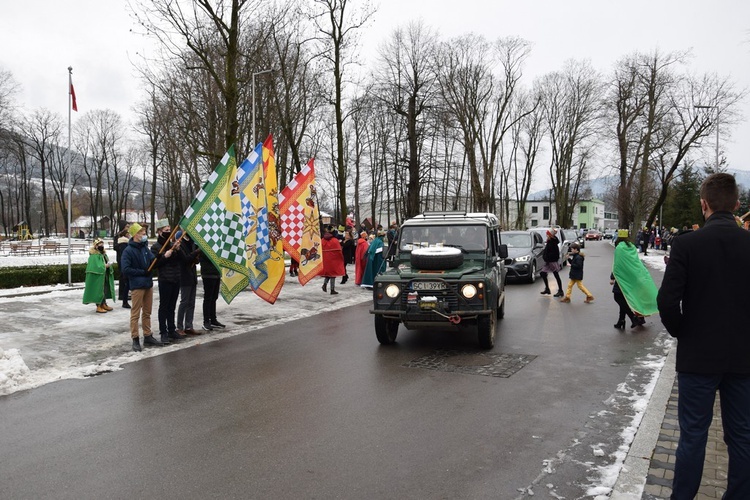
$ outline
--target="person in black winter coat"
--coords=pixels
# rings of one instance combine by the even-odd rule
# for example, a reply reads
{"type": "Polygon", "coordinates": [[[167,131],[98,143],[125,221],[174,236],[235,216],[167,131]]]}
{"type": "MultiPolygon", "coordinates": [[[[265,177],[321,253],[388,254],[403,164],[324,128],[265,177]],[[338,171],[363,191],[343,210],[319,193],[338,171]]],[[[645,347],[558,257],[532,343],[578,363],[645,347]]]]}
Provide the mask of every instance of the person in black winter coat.
{"type": "Polygon", "coordinates": [[[176,327],[178,332],[187,335],[198,335],[201,333],[194,329],[193,325],[197,285],[197,273],[196,266],[200,252],[187,234],[181,238],[181,231],[175,236],[181,243],[179,248],[182,263],[180,281],[180,302],[177,311],[176,327]]]}
{"type": "Polygon", "coordinates": [[[590,303],[594,301],[593,295],[587,290],[582,281],[583,279],[584,255],[580,253],[580,246],[577,242],[570,245],[570,254],[568,261],[570,266],[569,277],[569,281],[565,295],[559,302],[569,303],[573,287],[575,284],[586,296],[585,302],[590,303]]]}
{"type": "Polygon", "coordinates": [[[548,281],[548,273],[552,273],[558,285],[558,290],[553,297],[562,297],[563,295],[561,279],[558,272],[561,270],[560,259],[559,240],[556,236],[556,230],[552,228],[546,232],[547,240],[542,255],[543,259],[545,263],[540,273],[545,286],[544,290],[540,292],[543,296],[551,294],[548,281]]]}
{"type": "Polygon", "coordinates": [[[704,227],[674,237],[669,260],[657,298],[661,320],[670,335],[677,339],[676,364],[678,383],[678,418],[680,431],[672,487],[672,498],[695,498],[701,483],[707,437],[712,421],[717,389],[720,395],[721,415],[729,462],[725,499],[750,499],[750,307],[750,267],[746,264],[750,251],[750,233],[737,225],[732,212],[739,208],[739,190],[734,176],[727,173],[717,173],[707,176],[700,187],[700,205],[706,221],[704,227]]]}
{"type": "Polygon", "coordinates": [[[179,250],[182,243],[170,240],[171,230],[170,226],[166,218],[156,222],[158,237],[156,242],[151,249],[157,260],[159,299],[158,315],[160,335],[162,343],[167,344],[174,340],[184,339],[185,335],[176,332],[175,317],[176,308],[180,290],[181,270],[183,263],[182,254],[179,250]]]}
{"type": "Polygon", "coordinates": [[[344,239],[342,243],[342,248],[344,263],[344,270],[346,274],[342,278],[340,284],[344,284],[349,280],[348,273],[345,267],[349,264],[353,264],[355,260],[355,256],[356,246],[355,241],[350,230],[347,230],[344,234],[344,239]]]}
{"type": "Polygon", "coordinates": [[[216,328],[223,328],[226,326],[219,322],[216,314],[216,305],[219,295],[221,283],[221,276],[219,271],[207,255],[201,252],[199,259],[201,270],[201,276],[204,289],[203,308],[203,330],[210,331],[216,328]]]}

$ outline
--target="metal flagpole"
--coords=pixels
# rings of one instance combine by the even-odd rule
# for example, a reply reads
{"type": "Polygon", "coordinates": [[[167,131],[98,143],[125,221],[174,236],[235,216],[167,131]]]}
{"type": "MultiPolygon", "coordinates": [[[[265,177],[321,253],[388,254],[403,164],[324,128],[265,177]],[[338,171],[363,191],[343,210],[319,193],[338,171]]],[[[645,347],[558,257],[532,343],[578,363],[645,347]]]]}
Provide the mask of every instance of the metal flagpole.
{"type": "Polygon", "coordinates": [[[72,200],[72,193],[71,172],[72,168],[71,161],[71,136],[72,104],[72,97],[71,93],[72,83],[72,67],[68,66],[69,73],[68,98],[68,135],[67,158],[68,169],[67,173],[68,195],[68,208],[67,215],[68,225],[67,223],[68,235],[68,286],[72,286],[72,273],[71,250],[71,234],[72,200]]]}

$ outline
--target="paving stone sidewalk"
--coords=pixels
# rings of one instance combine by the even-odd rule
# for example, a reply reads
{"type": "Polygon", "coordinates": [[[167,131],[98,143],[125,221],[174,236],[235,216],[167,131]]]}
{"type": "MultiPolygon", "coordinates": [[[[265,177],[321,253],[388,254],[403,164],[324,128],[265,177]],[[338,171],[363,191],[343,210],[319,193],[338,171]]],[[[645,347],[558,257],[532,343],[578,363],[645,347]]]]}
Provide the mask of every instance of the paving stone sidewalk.
{"type": "MultiPolygon", "coordinates": [[[[679,427],[677,413],[677,381],[675,380],[665,413],[658,439],[652,455],[642,499],[647,500],[656,500],[669,499],[672,491],[671,486],[674,472],[675,454],[679,437],[679,427]]],[[[723,440],[723,435],[719,397],[717,393],[712,424],[709,431],[703,475],[700,488],[695,500],[720,499],[726,490],[727,470],[728,461],[726,445],[723,440]]]]}

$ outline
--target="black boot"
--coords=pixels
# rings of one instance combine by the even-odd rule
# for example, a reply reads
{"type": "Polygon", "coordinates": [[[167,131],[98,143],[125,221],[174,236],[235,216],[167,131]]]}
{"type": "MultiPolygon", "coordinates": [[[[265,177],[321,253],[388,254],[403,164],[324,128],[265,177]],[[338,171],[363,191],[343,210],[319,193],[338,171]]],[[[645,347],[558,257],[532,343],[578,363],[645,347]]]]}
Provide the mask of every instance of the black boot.
{"type": "Polygon", "coordinates": [[[127,300],[123,302],[122,307],[128,309],[132,308],[127,300]]]}
{"type": "Polygon", "coordinates": [[[549,295],[551,294],[551,290],[550,292],[549,288],[545,288],[544,290],[540,292],[540,294],[545,295],[549,295]]]}
{"type": "Polygon", "coordinates": [[[556,294],[554,294],[554,297],[563,297],[564,295],[564,294],[560,288],[556,294]]]}
{"type": "Polygon", "coordinates": [[[322,284],[322,290],[325,292],[327,292],[327,282],[324,282],[323,286],[322,284]]]}
{"type": "Polygon", "coordinates": [[[339,293],[337,292],[333,289],[332,289],[330,293],[332,294],[330,295],[335,295],[339,293]]]}
{"type": "Polygon", "coordinates": [[[340,283],[341,285],[345,284],[348,280],[348,275],[344,275],[344,277],[342,279],[340,283]]]}
{"type": "Polygon", "coordinates": [[[614,328],[619,329],[624,329],[625,327],[625,322],[623,318],[622,320],[619,320],[615,325],[614,323],[614,328]]]}
{"type": "Polygon", "coordinates": [[[164,345],[169,345],[171,342],[168,334],[161,334],[160,337],[161,343],[164,345]]]}
{"type": "Polygon", "coordinates": [[[132,350],[136,352],[140,352],[143,350],[142,349],[139,338],[134,338],[132,341],[132,350]]]}
{"type": "Polygon", "coordinates": [[[144,345],[147,346],[163,346],[162,342],[154,338],[153,335],[146,335],[148,336],[144,336],[144,345]]]}

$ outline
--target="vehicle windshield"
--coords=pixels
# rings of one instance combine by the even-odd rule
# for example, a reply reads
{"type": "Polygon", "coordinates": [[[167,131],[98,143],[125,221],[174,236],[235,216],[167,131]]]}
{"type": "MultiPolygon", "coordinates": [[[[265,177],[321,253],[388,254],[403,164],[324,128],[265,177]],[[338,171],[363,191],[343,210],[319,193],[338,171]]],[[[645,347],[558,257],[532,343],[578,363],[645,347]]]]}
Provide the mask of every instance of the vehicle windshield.
{"type": "Polygon", "coordinates": [[[485,252],[488,246],[487,239],[487,227],[483,225],[461,225],[457,226],[438,225],[434,226],[406,226],[402,228],[400,238],[400,251],[410,251],[415,248],[438,247],[449,246],[461,248],[468,252],[477,251],[485,252]]]}
{"type": "Polygon", "coordinates": [[[502,233],[502,242],[506,244],[508,248],[531,248],[531,235],[527,234],[510,234],[502,233]]]}

